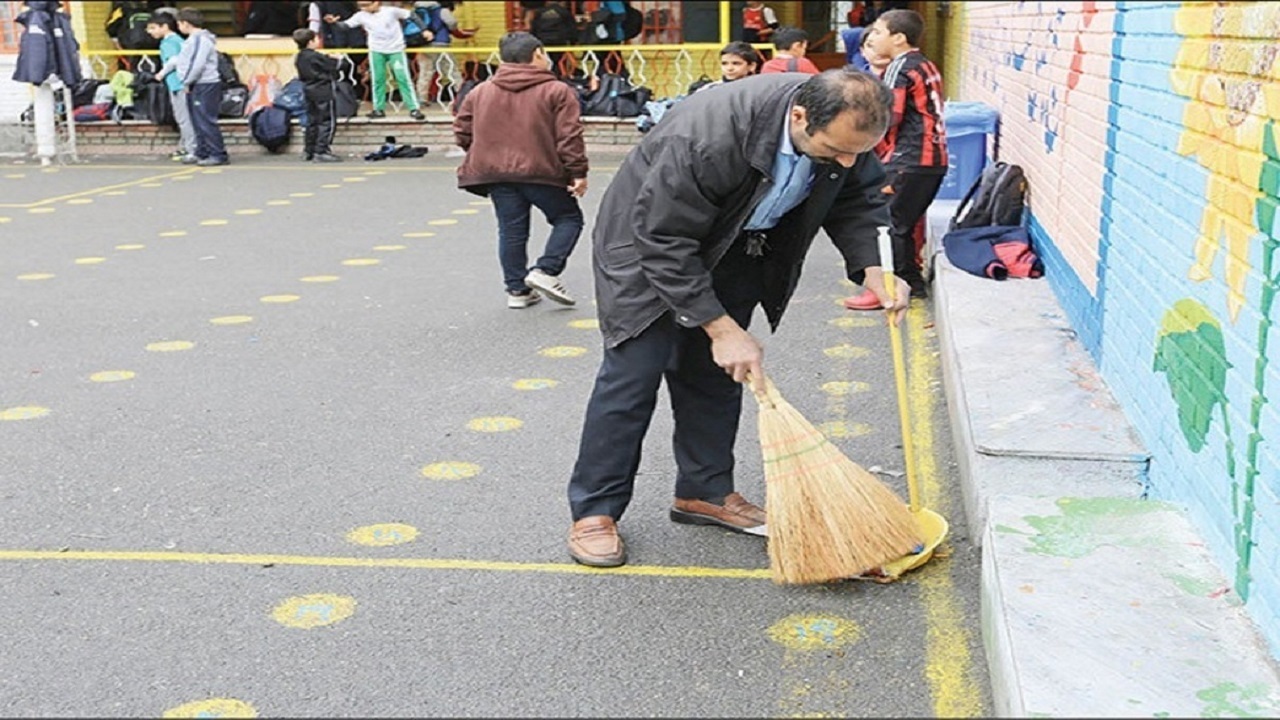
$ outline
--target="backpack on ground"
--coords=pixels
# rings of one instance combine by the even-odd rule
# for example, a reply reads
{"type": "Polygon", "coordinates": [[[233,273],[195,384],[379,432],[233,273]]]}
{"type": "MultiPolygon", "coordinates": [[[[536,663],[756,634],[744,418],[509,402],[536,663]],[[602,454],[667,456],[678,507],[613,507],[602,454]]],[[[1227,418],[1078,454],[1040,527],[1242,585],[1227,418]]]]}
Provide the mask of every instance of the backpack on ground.
{"type": "Polygon", "coordinates": [[[233,59],[225,52],[219,52],[217,66],[219,77],[225,88],[235,87],[243,85],[237,70],[233,59]]]}
{"type": "Polygon", "coordinates": [[[1027,188],[1027,181],[1023,170],[1020,166],[1003,162],[997,162],[984,170],[964,196],[950,222],[950,229],[968,228],[994,225],[1005,226],[1016,226],[1021,224],[1027,188]]]}
{"type": "Polygon", "coordinates": [[[257,108],[249,115],[248,122],[253,139],[272,153],[278,152],[289,142],[291,128],[289,115],[287,111],[270,105],[257,108]]]}
{"type": "Polygon", "coordinates": [[[297,120],[300,126],[305,127],[308,123],[308,118],[306,106],[305,89],[302,79],[294,78],[284,85],[274,100],[273,105],[288,112],[291,118],[297,120]]]}
{"type": "Polygon", "coordinates": [[[649,88],[641,86],[633,86],[621,75],[606,73],[601,76],[598,89],[587,98],[582,109],[582,114],[587,116],[634,117],[640,115],[646,103],[651,100],[652,92],[649,88]]]}
{"type": "Polygon", "coordinates": [[[248,89],[248,99],[244,112],[248,114],[261,107],[273,105],[282,89],[282,84],[276,76],[265,73],[260,73],[252,76],[248,89]]]}
{"type": "Polygon", "coordinates": [[[106,84],[107,81],[93,78],[84,78],[72,88],[72,104],[73,108],[77,108],[95,103],[95,96],[99,87],[106,84]]]}
{"type": "Polygon", "coordinates": [[[355,63],[345,56],[340,56],[337,76],[332,87],[333,91],[335,115],[337,119],[351,118],[358,114],[360,106],[360,98],[356,88],[354,79],[355,63]]]}

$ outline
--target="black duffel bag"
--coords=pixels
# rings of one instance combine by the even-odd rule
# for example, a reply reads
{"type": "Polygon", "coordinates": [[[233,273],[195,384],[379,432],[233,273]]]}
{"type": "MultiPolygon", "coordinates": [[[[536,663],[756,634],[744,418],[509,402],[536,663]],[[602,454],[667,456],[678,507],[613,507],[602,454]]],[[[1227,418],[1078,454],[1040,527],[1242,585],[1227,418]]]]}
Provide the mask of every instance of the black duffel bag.
{"type": "Polygon", "coordinates": [[[652,91],[647,87],[631,85],[626,79],[619,75],[611,73],[601,74],[599,88],[584,100],[582,111],[583,115],[621,118],[639,116],[645,105],[652,97],[652,91]]]}

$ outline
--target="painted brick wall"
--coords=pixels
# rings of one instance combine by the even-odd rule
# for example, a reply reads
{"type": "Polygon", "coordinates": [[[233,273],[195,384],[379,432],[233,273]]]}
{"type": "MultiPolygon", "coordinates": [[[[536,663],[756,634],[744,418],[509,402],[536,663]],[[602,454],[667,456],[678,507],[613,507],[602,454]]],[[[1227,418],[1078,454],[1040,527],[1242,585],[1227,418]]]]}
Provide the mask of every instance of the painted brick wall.
{"type": "Polygon", "coordinates": [[[1280,4],[1256,2],[957,2],[958,15],[948,25],[948,85],[954,98],[985,101],[1002,111],[1001,159],[1022,164],[1030,179],[1031,230],[1048,266],[1048,279],[1110,385],[1154,456],[1149,481],[1152,495],[1186,504],[1229,579],[1276,650],[1280,645],[1280,416],[1270,400],[1280,397],[1280,367],[1268,362],[1280,349],[1275,298],[1280,278],[1280,4]]]}

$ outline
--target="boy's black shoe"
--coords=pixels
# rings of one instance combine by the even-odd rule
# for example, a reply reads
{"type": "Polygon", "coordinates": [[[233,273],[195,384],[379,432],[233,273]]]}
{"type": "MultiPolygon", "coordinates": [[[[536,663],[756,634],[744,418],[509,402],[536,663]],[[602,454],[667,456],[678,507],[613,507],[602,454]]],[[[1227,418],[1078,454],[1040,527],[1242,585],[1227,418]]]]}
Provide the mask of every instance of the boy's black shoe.
{"type": "Polygon", "coordinates": [[[311,162],[314,158],[314,153],[304,153],[303,158],[303,162],[311,162]]]}
{"type": "Polygon", "coordinates": [[[425,118],[424,114],[418,109],[414,109],[409,113],[411,118],[420,121],[424,120],[425,118]]]}
{"type": "Polygon", "coordinates": [[[325,163],[342,162],[342,158],[331,153],[319,153],[314,156],[314,162],[325,163]]]}
{"type": "Polygon", "coordinates": [[[379,119],[385,117],[385,112],[381,110],[374,110],[367,115],[368,118],[373,119],[379,119]]]}

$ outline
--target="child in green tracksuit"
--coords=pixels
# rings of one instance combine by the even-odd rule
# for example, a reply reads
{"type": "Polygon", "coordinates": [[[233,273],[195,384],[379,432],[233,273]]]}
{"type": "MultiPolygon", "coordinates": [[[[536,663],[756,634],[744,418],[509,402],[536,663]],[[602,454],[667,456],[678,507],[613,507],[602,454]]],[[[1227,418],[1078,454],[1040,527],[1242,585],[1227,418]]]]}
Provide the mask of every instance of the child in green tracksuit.
{"type": "MultiPolygon", "coordinates": [[[[400,7],[386,6],[375,0],[361,0],[357,2],[358,11],[345,21],[334,15],[328,15],[323,18],[326,23],[340,23],[348,27],[361,27],[366,31],[373,92],[373,111],[369,114],[370,118],[385,118],[388,72],[393,72],[403,100],[410,109],[410,116],[417,120],[424,120],[414,88],[405,51],[406,45],[401,22],[410,17],[410,12],[400,7]]],[[[424,38],[429,42],[434,38],[429,31],[424,31],[424,38]]]]}

